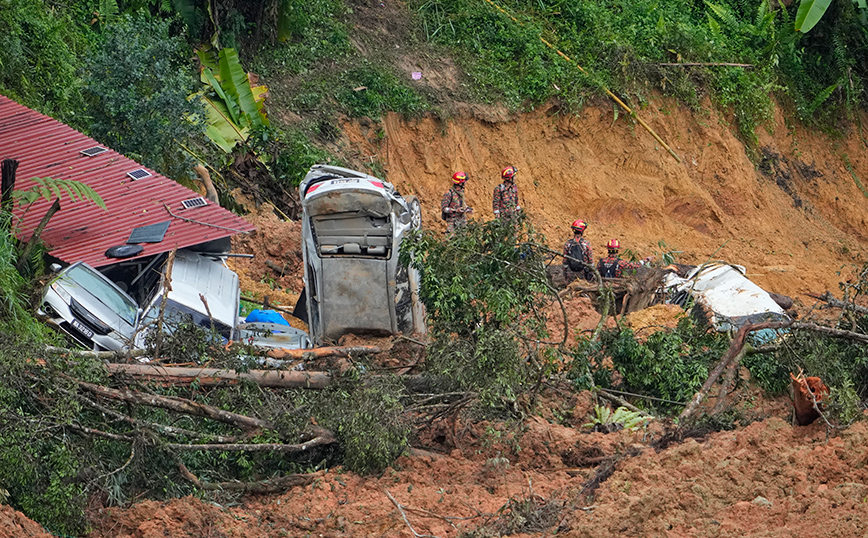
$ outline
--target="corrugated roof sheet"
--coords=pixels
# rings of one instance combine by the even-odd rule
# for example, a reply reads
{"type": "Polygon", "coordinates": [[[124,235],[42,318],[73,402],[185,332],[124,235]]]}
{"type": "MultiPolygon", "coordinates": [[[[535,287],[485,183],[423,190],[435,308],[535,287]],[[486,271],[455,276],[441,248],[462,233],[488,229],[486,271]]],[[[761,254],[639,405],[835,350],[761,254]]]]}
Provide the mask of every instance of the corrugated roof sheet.
{"type": "MultiPolygon", "coordinates": [[[[107,211],[88,201],[73,201],[67,196],[61,197],[61,210],[54,215],[40,237],[51,249],[49,254],[67,262],[84,261],[94,267],[109,265],[118,261],[103,254],[109,247],[125,244],[133,228],[172,220],[163,242],[143,245],[144,250],[139,256],[148,256],[254,230],[254,226],[227,210],[213,204],[186,209],[181,202],[201,195],[145,167],[153,175],[136,181],[126,174],[143,166],[112,150],[90,157],[82,155],[81,151],[101,144],[64,124],[21,105],[0,94],[0,159],[10,158],[19,161],[15,189],[24,190],[34,186],[33,178],[45,178],[76,180],[93,188],[107,205],[107,211]]],[[[53,201],[39,200],[24,211],[17,208],[14,212],[18,238],[24,240],[29,238],[53,201]]]]}

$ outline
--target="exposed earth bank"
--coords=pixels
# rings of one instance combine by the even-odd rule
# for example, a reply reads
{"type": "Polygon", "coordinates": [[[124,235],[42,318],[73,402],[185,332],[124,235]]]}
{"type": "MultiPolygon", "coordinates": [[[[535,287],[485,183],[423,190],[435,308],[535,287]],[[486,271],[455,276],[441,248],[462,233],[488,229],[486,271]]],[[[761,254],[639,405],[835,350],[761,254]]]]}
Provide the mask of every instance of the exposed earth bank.
{"type": "Polygon", "coordinates": [[[477,218],[493,219],[491,200],[502,167],[516,165],[521,204],[555,249],[571,236],[570,223],[579,217],[589,223],[586,233],[598,257],[611,237],[641,257],[672,249],[685,264],[720,259],[745,266],[749,277],[765,289],[797,297],[809,292],[838,291],[838,269],[859,263],[868,240],[868,195],[861,178],[868,180],[866,145],[855,129],[846,136],[836,138],[789,123],[778,109],[770,132],[761,131],[753,162],[730,125],[708,105],[700,112],[690,112],[667,98],[657,97],[637,113],[669,144],[681,160],[680,164],[640,126],[622,113],[615,119],[610,103],[585,108],[579,116],[563,115],[555,103],[515,117],[500,109],[477,106],[461,108],[458,116],[445,120],[429,118],[407,120],[391,114],[380,124],[357,122],[344,124],[346,153],[356,152],[356,167],[380,159],[389,179],[403,194],[414,194],[422,201],[427,225],[441,230],[438,204],[454,170],[468,172],[467,200],[477,218]]]}

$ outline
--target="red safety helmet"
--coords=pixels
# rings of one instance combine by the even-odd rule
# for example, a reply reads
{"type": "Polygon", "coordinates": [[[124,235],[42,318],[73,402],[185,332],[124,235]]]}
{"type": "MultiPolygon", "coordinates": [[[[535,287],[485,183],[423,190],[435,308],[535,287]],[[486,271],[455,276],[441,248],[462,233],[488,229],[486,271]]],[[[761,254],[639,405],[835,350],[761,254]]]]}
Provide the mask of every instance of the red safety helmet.
{"type": "Polygon", "coordinates": [[[453,183],[458,184],[462,184],[466,182],[467,178],[467,174],[463,171],[459,171],[459,172],[454,173],[452,177],[453,183]]]}
{"type": "Polygon", "coordinates": [[[510,166],[505,168],[501,171],[501,175],[503,179],[513,179],[515,176],[517,172],[517,168],[513,166],[510,166]]]}
{"type": "Polygon", "coordinates": [[[574,232],[582,232],[586,229],[587,225],[584,221],[579,219],[574,221],[571,226],[574,232]]]}
{"type": "Polygon", "coordinates": [[[618,240],[616,239],[612,239],[608,241],[607,245],[607,249],[610,250],[617,250],[621,248],[621,246],[618,240]]]}

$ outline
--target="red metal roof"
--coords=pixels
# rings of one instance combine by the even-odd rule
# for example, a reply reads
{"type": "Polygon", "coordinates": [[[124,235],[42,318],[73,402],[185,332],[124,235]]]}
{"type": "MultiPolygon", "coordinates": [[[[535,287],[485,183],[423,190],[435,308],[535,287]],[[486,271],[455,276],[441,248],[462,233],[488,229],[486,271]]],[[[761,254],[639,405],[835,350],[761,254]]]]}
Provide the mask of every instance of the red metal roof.
{"type": "MultiPolygon", "coordinates": [[[[65,194],[61,199],[61,209],[53,216],[40,238],[50,247],[50,255],[70,263],[84,261],[94,267],[109,265],[120,261],[104,254],[109,247],[125,244],[134,228],[170,220],[171,224],[162,242],[143,244],[144,250],[138,257],[152,255],[254,230],[254,226],[227,210],[212,204],[186,209],[180,201],[200,197],[197,193],[149,169],[150,177],[134,180],[127,175],[129,171],[145,167],[112,150],[93,157],[82,155],[81,150],[103,145],[62,123],[23,106],[0,94],[0,159],[10,158],[19,161],[15,190],[25,190],[34,185],[33,178],[46,178],[76,180],[93,188],[105,202],[107,211],[86,200],[73,201],[65,194]]],[[[53,201],[40,200],[25,210],[16,207],[14,223],[19,240],[28,240],[53,201]]]]}

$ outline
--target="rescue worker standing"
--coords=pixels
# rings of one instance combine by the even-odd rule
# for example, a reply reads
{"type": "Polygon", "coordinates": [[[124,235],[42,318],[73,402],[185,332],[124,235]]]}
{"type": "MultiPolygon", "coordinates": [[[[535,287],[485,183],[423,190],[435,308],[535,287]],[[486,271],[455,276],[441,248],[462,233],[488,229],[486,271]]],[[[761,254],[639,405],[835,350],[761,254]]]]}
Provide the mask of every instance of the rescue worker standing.
{"type": "Polygon", "coordinates": [[[565,243],[563,251],[563,261],[564,277],[567,284],[568,284],[580,276],[589,281],[593,280],[593,274],[590,269],[593,265],[593,258],[591,245],[588,240],[583,237],[583,233],[587,226],[585,222],[581,220],[575,220],[571,225],[574,235],[574,237],[565,243]]]}
{"type": "Polygon", "coordinates": [[[472,208],[466,206],[464,195],[465,195],[464,187],[467,180],[467,173],[459,171],[453,174],[452,179],[453,185],[443,196],[441,200],[441,216],[447,223],[447,233],[453,232],[456,228],[466,224],[467,218],[467,213],[472,212],[472,208]]]}
{"type": "Polygon", "coordinates": [[[493,211],[495,218],[511,218],[517,215],[520,210],[518,192],[515,182],[515,176],[518,170],[513,166],[508,166],[501,171],[502,182],[495,187],[493,195],[493,211]]]}
{"type": "Polygon", "coordinates": [[[653,257],[647,257],[639,262],[630,262],[623,260],[619,257],[620,243],[617,239],[611,239],[607,244],[607,256],[599,261],[597,267],[602,278],[621,278],[625,273],[632,274],[640,267],[651,261],[653,257]]]}

